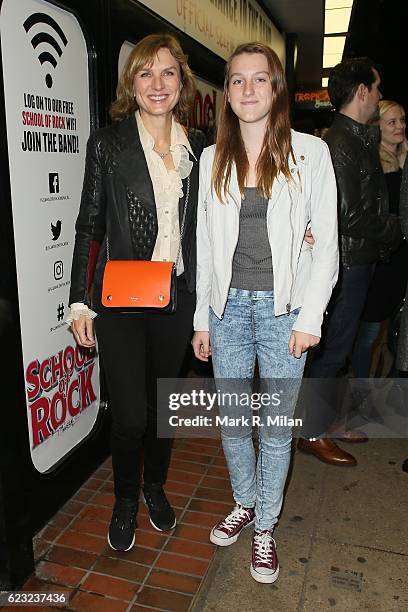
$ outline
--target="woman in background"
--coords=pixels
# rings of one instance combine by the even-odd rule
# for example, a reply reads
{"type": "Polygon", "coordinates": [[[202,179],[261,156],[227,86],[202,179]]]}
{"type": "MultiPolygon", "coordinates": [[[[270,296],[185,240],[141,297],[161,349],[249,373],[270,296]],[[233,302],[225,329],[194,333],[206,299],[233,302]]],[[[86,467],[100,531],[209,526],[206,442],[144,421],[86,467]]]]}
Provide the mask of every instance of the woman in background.
{"type": "MultiPolygon", "coordinates": [[[[384,261],[377,264],[367,297],[358,335],[354,346],[352,364],[355,378],[369,378],[372,349],[380,331],[381,323],[394,315],[398,309],[404,296],[408,278],[408,244],[404,241],[396,251],[388,254],[384,261]]],[[[379,154],[387,186],[389,201],[389,212],[400,215],[400,191],[402,172],[408,149],[408,145],[405,134],[405,111],[399,103],[391,100],[380,100],[379,105],[379,117],[380,139],[379,154]]]]}

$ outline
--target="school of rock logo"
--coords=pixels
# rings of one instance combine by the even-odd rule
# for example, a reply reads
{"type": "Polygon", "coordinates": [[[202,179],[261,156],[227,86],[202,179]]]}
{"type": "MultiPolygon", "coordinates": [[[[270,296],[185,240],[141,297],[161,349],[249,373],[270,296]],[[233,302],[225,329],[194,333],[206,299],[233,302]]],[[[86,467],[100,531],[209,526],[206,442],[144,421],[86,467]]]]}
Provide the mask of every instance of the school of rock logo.
{"type": "Polygon", "coordinates": [[[64,350],[60,350],[57,354],[47,358],[41,362],[37,359],[32,361],[28,366],[25,373],[26,389],[29,405],[33,449],[37,447],[51,436],[70,427],[78,416],[82,412],[96,400],[96,396],[92,383],[92,376],[95,365],[95,353],[68,345],[64,350]]]}

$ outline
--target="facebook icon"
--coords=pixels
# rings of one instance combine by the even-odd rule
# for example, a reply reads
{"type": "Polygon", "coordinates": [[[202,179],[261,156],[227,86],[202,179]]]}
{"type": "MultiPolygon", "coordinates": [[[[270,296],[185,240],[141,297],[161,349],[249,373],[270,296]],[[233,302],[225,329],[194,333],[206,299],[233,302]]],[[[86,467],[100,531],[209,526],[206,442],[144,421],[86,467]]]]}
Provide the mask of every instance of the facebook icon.
{"type": "Polygon", "coordinates": [[[59,193],[59,174],[57,173],[49,173],[49,192],[52,193],[59,193]]]}

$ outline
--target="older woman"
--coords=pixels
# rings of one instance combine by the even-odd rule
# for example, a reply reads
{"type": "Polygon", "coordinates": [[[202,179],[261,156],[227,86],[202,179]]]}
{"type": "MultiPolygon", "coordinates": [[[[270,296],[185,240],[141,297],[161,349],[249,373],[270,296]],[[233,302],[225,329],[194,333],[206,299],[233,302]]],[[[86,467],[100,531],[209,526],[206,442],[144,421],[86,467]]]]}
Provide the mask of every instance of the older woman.
{"type": "Polygon", "coordinates": [[[70,321],[76,341],[84,347],[95,346],[93,319],[107,385],[112,417],[111,447],[116,501],[107,539],[113,549],[124,551],[134,545],[142,456],[144,460],[144,494],[152,525],[160,531],[175,527],[176,518],[163,490],[171,452],[171,440],[157,438],[157,377],[178,377],[190,341],[195,300],[195,279],[196,257],[195,227],[198,184],[198,160],[202,147],[200,133],[182,128],[194,90],[193,77],[178,41],[169,34],[154,34],[142,39],[130,54],[118,84],[116,99],[110,112],[115,123],[93,133],[88,142],[85,176],[80,210],[76,226],[76,238],[73,258],[70,301],[71,307],[70,321]],[[177,263],[177,310],[171,315],[110,313],[101,303],[101,284],[108,251],[110,259],[127,260],[131,259],[172,261],[177,263]],[[91,298],[88,293],[89,277],[96,258],[97,262],[91,298]]]}

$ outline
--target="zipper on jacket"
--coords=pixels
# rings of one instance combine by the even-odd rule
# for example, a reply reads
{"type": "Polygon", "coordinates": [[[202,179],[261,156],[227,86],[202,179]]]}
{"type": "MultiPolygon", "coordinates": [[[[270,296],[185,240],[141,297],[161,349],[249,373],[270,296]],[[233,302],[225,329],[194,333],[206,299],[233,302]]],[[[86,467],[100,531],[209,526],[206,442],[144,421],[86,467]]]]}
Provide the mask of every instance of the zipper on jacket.
{"type": "Polygon", "coordinates": [[[231,262],[230,274],[227,293],[223,303],[222,312],[224,313],[226,305],[228,299],[228,295],[232,278],[232,264],[236,248],[239,238],[239,233],[240,211],[240,205],[234,197],[230,192],[230,194],[234,202],[238,209],[238,229],[236,241],[234,246],[232,259],[231,262]]]}
{"type": "Polygon", "coordinates": [[[290,201],[289,222],[291,231],[291,237],[290,260],[290,266],[291,282],[289,296],[289,301],[286,305],[286,312],[288,316],[291,310],[291,306],[293,290],[294,283],[293,262],[293,254],[294,234],[294,230],[292,217],[293,203],[292,194],[289,184],[288,189],[289,193],[290,201]]]}
{"type": "MultiPolygon", "coordinates": [[[[292,193],[289,183],[288,188],[290,200],[290,211],[289,216],[291,232],[292,235],[291,240],[290,265],[291,281],[289,296],[289,301],[286,305],[286,312],[288,316],[290,314],[293,295],[294,282],[293,263],[293,256],[294,234],[294,230],[292,216],[293,206],[293,202],[292,193]]],[[[302,193],[302,184],[301,177],[298,166],[296,164],[297,175],[299,182],[300,193],[302,193]]],[[[296,163],[293,152],[292,150],[292,155],[294,163],[296,163]]],[[[300,159],[303,159],[302,155],[300,159]]]]}

